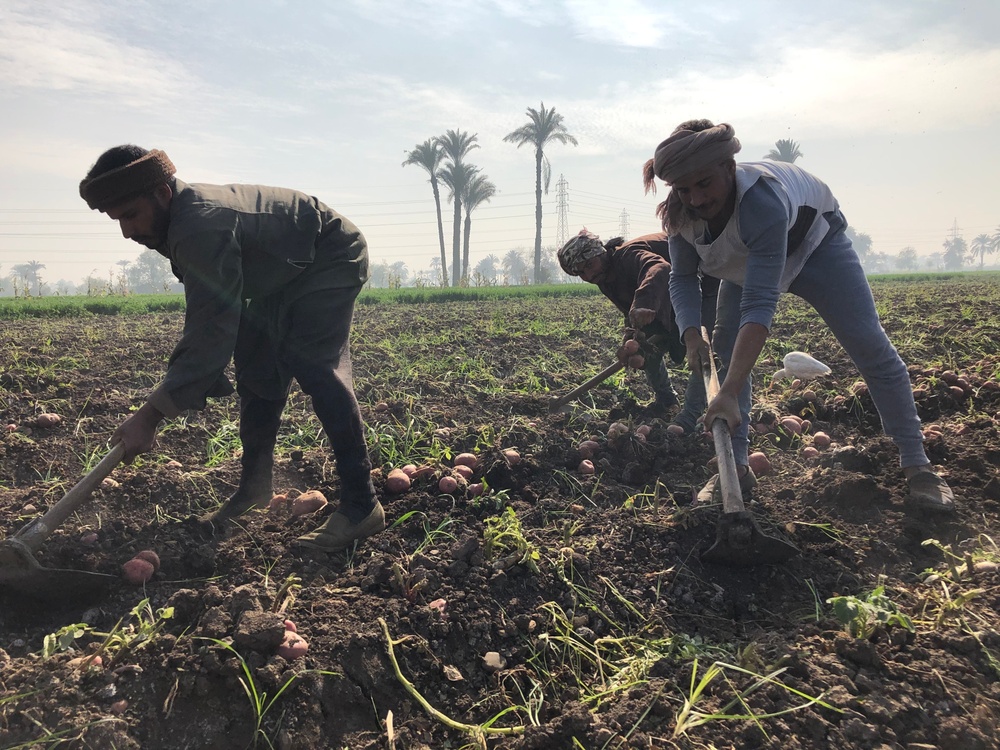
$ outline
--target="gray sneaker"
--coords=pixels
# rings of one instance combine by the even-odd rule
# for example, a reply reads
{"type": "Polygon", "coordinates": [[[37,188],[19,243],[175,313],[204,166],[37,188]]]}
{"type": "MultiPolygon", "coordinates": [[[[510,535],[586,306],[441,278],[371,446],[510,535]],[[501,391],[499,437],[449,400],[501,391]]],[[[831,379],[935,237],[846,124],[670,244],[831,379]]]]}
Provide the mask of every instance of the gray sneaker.
{"type": "MultiPolygon", "coordinates": [[[[719,474],[715,474],[710,478],[706,484],[698,493],[696,498],[692,504],[692,507],[704,505],[711,503],[721,503],[721,486],[719,480],[719,474]]],[[[749,501],[753,490],[757,485],[757,479],[752,470],[747,466],[747,474],[740,478],[739,484],[744,501],[749,501]]]]}
{"type": "Polygon", "coordinates": [[[346,549],[355,543],[385,530],[385,518],[384,511],[380,503],[376,502],[374,509],[362,521],[352,524],[346,515],[339,510],[335,512],[318,528],[297,538],[293,544],[330,553],[346,549]]]}
{"type": "Polygon", "coordinates": [[[908,480],[909,494],[906,499],[908,504],[917,509],[939,513],[954,513],[956,509],[954,496],[953,492],[944,479],[932,471],[919,471],[908,480]]]}

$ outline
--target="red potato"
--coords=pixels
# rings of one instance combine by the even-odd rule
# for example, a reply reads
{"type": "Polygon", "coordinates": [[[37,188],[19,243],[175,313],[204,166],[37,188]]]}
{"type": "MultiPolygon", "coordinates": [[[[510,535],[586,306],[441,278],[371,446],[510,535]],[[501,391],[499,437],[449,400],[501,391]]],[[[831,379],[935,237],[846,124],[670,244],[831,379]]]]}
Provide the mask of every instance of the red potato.
{"type": "Polygon", "coordinates": [[[753,428],[756,433],[761,435],[766,434],[771,430],[770,426],[763,423],[758,422],[753,425],[753,428]]]}
{"type": "Polygon", "coordinates": [[[760,451],[749,454],[749,466],[756,476],[760,477],[765,476],[771,472],[771,464],[770,460],[766,454],[760,451]]]}
{"type": "Polygon", "coordinates": [[[411,479],[416,480],[431,475],[435,472],[435,468],[432,466],[424,465],[416,468],[416,469],[411,476],[411,479]]]}
{"type": "Polygon", "coordinates": [[[154,573],[160,569],[160,559],[157,553],[154,550],[148,549],[138,552],[134,557],[134,559],[144,560],[150,563],[154,569],[154,573]]]}
{"type": "Polygon", "coordinates": [[[666,429],[668,433],[673,435],[682,436],[685,434],[685,430],[681,425],[673,424],[669,424],[666,429]]]}
{"type": "Polygon", "coordinates": [[[813,437],[813,444],[818,448],[823,449],[829,447],[831,443],[831,437],[826,433],[818,430],[813,437]]]}
{"type": "Polygon", "coordinates": [[[521,460],[521,456],[519,452],[513,449],[507,449],[503,451],[504,457],[508,464],[508,465],[513,466],[519,464],[521,460]]]}
{"type": "Polygon", "coordinates": [[[122,568],[125,579],[132,585],[142,585],[149,581],[155,572],[154,567],[151,563],[146,560],[134,558],[124,564],[122,568]]]}
{"type": "Polygon", "coordinates": [[[639,343],[634,339],[629,339],[624,342],[622,349],[623,353],[627,356],[636,355],[639,351],[639,343]]]}
{"type": "Polygon", "coordinates": [[[946,383],[950,385],[955,385],[960,377],[953,371],[949,370],[941,373],[940,378],[946,383]]]}
{"type": "Polygon", "coordinates": [[[643,424],[638,426],[635,431],[637,435],[647,439],[651,431],[651,426],[643,424]]]}
{"type": "Polygon", "coordinates": [[[644,356],[637,354],[635,354],[628,357],[627,363],[629,367],[637,369],[644,367],[645,361],[644,356]]]}
{"type": "Polygon", "coordinates": [[[62,419],[60,415],[53,413],[41,413],[35,419],[35,426],[40,427],[52,427],[61,423],[62,419]]]}
{"type": "Polygon", "coordinates": [[[465,452],[466,453],[461,453],[455,456],[453,463],[456,467],[464,465],[474,469],[478,466],[479,461],[477,456],[473,453],[465,452]]]}
{"type": "Polygon", "coordinates": [[[398,494],[409,490],[411,486],[411,476],[406,473],[404,469],[393,468],[388,474],[385,481],[385,487],[386,491],[392,494],[398,494]]]}
{"type": "Polygon", "coordinates": [[[400,470],[412,479],[419,468],[414,464],[406,464],[400,470]]]}
{"type": "Polygon", "coordinates": [[[454,472],[467,480],[473,476],[474,472],[472,468],[468,466],[464,465],[456,465],[454,468],[454,472]]]}
{"type": "Polygon", "coordinates": [[[794,379],[791,384],[791,389],[796,389],[800,387],[802,383],[801,379],[794,379]]]}
{"type": "Polygon", "coordinates": [[[297,634],[297,627],[294,622],[288,619],[283,622],[286,631],[290,631],[297,634]]]}
{"type": "Polygon", "coordinates": [[[957,385],[949,386],[949,391],[954,398],[959,400],[965,398],[966,394],[964,389],[957,385]]]}
{"type": "Polygon", "coordinates": [[[65,665],[72,669],[100,669],[103,665],[103,661],[101,655],[96,655],[92,657],[88,656],[80,656],[70,659],[65,665]]]}
{"type": "Polygon", "coordinates": [[[600,448],[600,444],[593,440],[583,440],[578,446],[578,450],[582,458],[587,459],[592,459],[596,454],[600,448]]]}
{"type": "Polygon", "coordinates": [[[17,424],[13,423],[8,423],[6,427],[7,432],[13,432],[17,430],[17,424]]]}
{"type": "Polygon", "coordinates": [[[439,479],[438,487],[441,492],[445,494],[452,494],[456,492],[458,488],[458,482],[453,476],[447,475],[439,479]]]}
{"type": "Polygon", "coordinates": [[[470,497],[477,497],[483,494],[484,489],[484,485],[481,483],[472,483],[474,484],[469,484],[467,490],[470,497]]]}
{"type": "Polygon", "coordinates": [[[817,393],[813,390],[805,390],[802,394],[802,398],[807,401],[812,402],[817,399],[817,393]]]}
{"type": "Polygon", "coordinates": [[[583,475],[591,475],[595,473],[595,468],[593,462],[589,460],[585,459],[580,462],[578,466],[578,472],[583,475]]]}
{"type": "Polygon", "coordinates": [[[382,413],[388,411],[390,407],[388,403],[383,401],[384,402],[379,402],[375,405],[374,410],[378,413],[382,413]]]}
{"type": "Polygon", "coordinates": [[[277,512],[287,508],[290,502],[287,494],[282,493],[273,495],[269,503],[269,512],[277,512]]]}
{"type": "Polygon", "coordinates": [[[810,459],[818,457],[820,453],[818,449],[812,446],[803,447],[801,452],[804,458],[810,459]]]}
{"type": "Polygon", "coordinates": [[[97,544],[99,538],[97,533],[92,531],[83,534],[80,539],[81,544],[88,546],[93,546],[97,544]]]}
{"type": "Polygon", "coordinates": [[[437,611],[441,614],[444,614],[447,605],[447,601],[443,598],[439,598],[429,603],[428,607],[437,611]]]}
{"type": "Polygon", "coordinates": [[[286,629],[283,641],[277,650],[277,654],[288,661],[293,661],[305,655],[308,651],[309,647],[307,641],[295,632],[286,629]]]}
{"type": "Polygon", "coordinates": [[[780,423],[782,428],[791,433],[796,434],[802,434],[802,426],[800,422],[791,417],[784,417],[780,423]]]}
{"type": "Polygon", "coordinates": [[[811,430],[812,424],[810,420],[803,419],[800,424],[803,434],[807,433],[811,430]]]}
{"type": "Polygon", "coordinates": [[[310,490],[301,494],[295,498],[292,504],[292,516],[299,517],[317,512],[327,505],[327,500],[323,494],[317,490],[310,490]]]}

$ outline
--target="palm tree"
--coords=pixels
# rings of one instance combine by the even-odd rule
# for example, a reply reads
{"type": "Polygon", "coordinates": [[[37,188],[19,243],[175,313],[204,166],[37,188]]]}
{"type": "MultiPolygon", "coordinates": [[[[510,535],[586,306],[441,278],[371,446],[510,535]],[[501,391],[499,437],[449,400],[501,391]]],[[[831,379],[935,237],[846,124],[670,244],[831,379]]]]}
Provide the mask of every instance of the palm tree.
{"type": "Polygon", "coordinates": [[[544,146],[550,142],[568,143],[578,145],[577,139],[568,132],[563,122],[563,116],[556,113],[554,108],[546,109],[542,101],[539,111],[528,106],[526,113],[529,118],[529,122],[505,136],[503,140],[516,144],[518,148],[528,143],[535,147],[536,177],[535,183],[536,203],[536,227],[534,257],[534,279],[537,284],[540,278],[541,256],[543,168],[544,161],[544,189],[547,194],[551,175],[551,169],[544,155],[544,146]]]}
{"type": "Polygon", "coordinates": [[[462,275],[463,280],[468,284],[469,272],[469,251],[471,228],[471,212],[481,204],[488,201],[497,194],[496,185],[481,174],[475,174],[466,184],[462,196],[462,201],[465,206],[464,235],[463,242],[462,275]]]}
{"type": "MultiPolygon", "coordinates": [[[[458,130],[448,130],[445,135],[435,138],[435,143],[442,149],[444,154],[450,161],[449,166],[452,170],[451,178],[460,178],[464,176],[460,167],[464,166],[464,157],[473,149],[479,147],[477,143],[477,135],[458,130]]],[[[448,184],[452,189],[452,198],[454,202],[452,278],[454,287],[458,285],[460,277],[461,194],[464,181],[456,192],[454,184],[448,184]]]]}
{"type": "Polygon", "coordinates": [[[443,156],[440,144],[434,139],[428,139],[407,153],[407,159],[403,162],[402,166],[414,164],[424,168],[429,174],[435,202],[441,259],[442,286],[448,286],[446,254],[444,239],[440,195],[438,185],[439,170],[443,156]]]}
{"type": "Polygon", "coordinates": [[[492,284],[496,282],[500,260],[495,254],[489,254],[480,260],[475,267],[475,273],[487,283],[492,284]]]}
{"type": "Polygon", "coordinates": [[[983,268],[986,255],[990,255],[996,252],[996,245],[993,237],[984,233],[977,236],[973,239],[970,246],[972,260],[978,257],[980,261],[980,270],[983,268]]]}
{"type": "Polygon", "coordinates": [[[457,287],[464,276],[462,272],[460,239],[461,231],[461,215],[462,197],[468,189],[468,183],[479,173],[479,168],[473,165],[461,162],[457,164],[448,163],[440,172],[440,178],[443,184],[450,189],[448,197],[452,202],[455,208],[454,221],[455,232],[452,265],[452,285],[457,287]]]}
{"type": "Polygon", "coordinates": [[[505,285],[518,285],[524,282],[527,266],[521,251],[518,249],[510,249],[504,256],[502,260],[502,266],[505,277],[505,285]]]}
{"type": "Polygon", "coordinates": [[[786,139],[778,139],[775,144],[776,148],[770,150],[764,158],[775,161],[793,163],[799,158],[803,156],[798,144],[794,140],[786,139]]]}

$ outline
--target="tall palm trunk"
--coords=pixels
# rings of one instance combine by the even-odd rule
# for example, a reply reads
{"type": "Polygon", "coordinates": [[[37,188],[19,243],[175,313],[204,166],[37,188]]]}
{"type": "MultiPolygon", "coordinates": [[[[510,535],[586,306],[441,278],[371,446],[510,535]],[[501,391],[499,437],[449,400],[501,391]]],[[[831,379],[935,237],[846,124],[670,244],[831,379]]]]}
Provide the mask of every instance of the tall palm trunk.
{"type": "Polygon", "coordinates": [[[535,242],[534,253],[534,272],[533,277],[535,285],[540,283],[541,267],[541,242],[542,220],[542,167],[543,153],[542,149],[538,147],[535,154],[536,160],[536,212],[535,210],[536,224],[535,242]]]}
{"type": "Polygon", "coordinates": [[[442,210],[440,196],[437,179],[433,178],[431,181],[436,208],[436,214],[439,237],[442,277],[441,281],[443,286],[448,287],[447,260],[445,242],[443,230],[442,210]]]}
{"type": "Polygon", "coordinates": [[[463,252],[462,263],[462,278],[467,286],[469,282],[469,255],[471,228],[471,214],[467,206],[464,222],[463,252]]]}
{"type": "Polygon", "coordinates": [[[453,248],[452,271],[453,286],[459,287],[461,267],[461,199],[457,192],[454,198],[453,248]]]}

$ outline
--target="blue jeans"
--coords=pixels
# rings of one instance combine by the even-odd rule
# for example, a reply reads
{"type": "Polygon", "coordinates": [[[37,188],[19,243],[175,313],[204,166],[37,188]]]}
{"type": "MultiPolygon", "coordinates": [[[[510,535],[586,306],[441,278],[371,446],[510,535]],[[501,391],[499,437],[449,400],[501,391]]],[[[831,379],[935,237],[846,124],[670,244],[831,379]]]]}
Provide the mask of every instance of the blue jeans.
{"type": "MultiPolygon", "coordinates": [[[[900,453],[900,465],[906,467],[930,463],[923,448],[923,437],[906,366],[889,340],[878,316],[871,290],[857,255],[845,234],[841,231],[824,241],[809,259],[788,290],[809,303],[818,313],[855,364],[866,383],[881,419],[884,431],[895,443],[900,453]]],[[[725,367],[730,360],[739,326],[742,287],[724,281],[720,289],[713,348],[725,367]]],[[[732,442],[737,464],[747,464],[752,378],[748,379],[738,395],[742,422],[732,435],[732,442]]]]}

